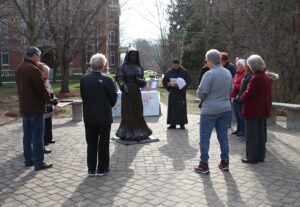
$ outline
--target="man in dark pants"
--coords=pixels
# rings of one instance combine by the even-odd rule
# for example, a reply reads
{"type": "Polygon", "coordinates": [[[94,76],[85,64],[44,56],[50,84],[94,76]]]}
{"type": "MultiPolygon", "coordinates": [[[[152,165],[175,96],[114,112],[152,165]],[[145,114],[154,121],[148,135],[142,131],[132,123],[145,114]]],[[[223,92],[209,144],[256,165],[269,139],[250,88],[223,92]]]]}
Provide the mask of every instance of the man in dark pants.
{"type": "Polygon", "coordinates": [[[177,58],[173,60],[172,68],[168,70],[164,77],[162,81],[164,87],[168,90],[169,94],[168,99],[168,107],[167,124],[171,125],[167,128],[170,129],[176,129],[176,125],[180,125],[180,129],[184,130],[185,126],[184,125],[188,123],[187,115],[186,92],[187,89],[191,81],[191,79],[187,70],[183,68],[180,64],[180,62],[177,58]],[[183,88],[180,88],[178,84],[171,81],[174,80],[178,80],[179,78],[184,80],[186,84],[183,88]]]}
{"type": "Polygon", "coordinates": [[[41,52],[38,48],[34,47],[29,47],[26,52],[26,57],[24,61],[18,68],[16,74],[16,80],[18,92],[19,99],[20,113],[22,114],[23,124],[23,142],[25,165],[27,167],[35,165],[35,170],[39,170],[46,169],[52,167],[52,164],[48,164],[44,162],[44,144],[43,139],[44,127],[44,123],[45,103],[50,100],[50,96],[45,86],[41,71],[39,69],[37,64],[40,59],[41,52]]]}
{"type": "Polygon", "coordinates": [[[116,86],[111,78],[103,74],[107,60],[103,54],[96,54],[91,57],[90,63],[92,68],[91,72],[83,76],[80,81],[80,91],[83,102],[83,115],[85,126],[87,146],[87,153],[88,175],[93,176],[97,173],[98,176],[106,175],[109,171],[109,145],[111,125],[113,120],[112,117],[112,108],[115,104],[117,100],[117,91],[116,86]]]}

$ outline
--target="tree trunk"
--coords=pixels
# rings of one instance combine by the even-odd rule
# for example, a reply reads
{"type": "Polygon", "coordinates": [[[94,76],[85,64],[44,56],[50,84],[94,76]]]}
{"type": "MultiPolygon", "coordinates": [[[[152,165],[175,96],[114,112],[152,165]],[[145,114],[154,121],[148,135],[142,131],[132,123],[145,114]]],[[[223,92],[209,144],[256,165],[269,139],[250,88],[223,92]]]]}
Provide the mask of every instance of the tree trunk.
{"type": "MultiPolygon", "coordinates": [[[[296,7],[296,12],[295,29],[296,27],[295,36],[295,41],[294,45],[295,45],[294,49],[295,65],[299,67],[300,63],[300,43],[299,39],[300,35],[300,1],[298,1],[296,7]]],[[[297,82],[296,91],[300,91],[300,84],[299,82],[300,74],[299,70],[296,70],[295,80],[299,80],[297,82]]],[[[298,94],[294,99],[295,103],[300,102],[300,97],[299,92],[298,94]]]]}
{"type": "Polygon", "coordinates": [[[55,83],[57,82],[57,67],[56,67],[54,68],[53,69],[53,73],[52,82],[55,83]]]}
{"type": "Polygon", "coordinates": [[[81,48],[81,63],[82,71],[82,75],[84,75],[86,71],[86,44],[83,42],[82,41],[81,48]]]}
{"type": "Polygon", "coordinates": [[[0,87],[4,86],[3,85],[2,80],[2,53],[1,55],[2,50],[0,47],[0,87]]]}
{"type": "Polygon", "coordinates": [[[68,75],[69,65],[65,64],[61,64],[61,88],[60,92],[63,93],[67,93],[71,92],[69,90],[69,77],[68,75]]]}

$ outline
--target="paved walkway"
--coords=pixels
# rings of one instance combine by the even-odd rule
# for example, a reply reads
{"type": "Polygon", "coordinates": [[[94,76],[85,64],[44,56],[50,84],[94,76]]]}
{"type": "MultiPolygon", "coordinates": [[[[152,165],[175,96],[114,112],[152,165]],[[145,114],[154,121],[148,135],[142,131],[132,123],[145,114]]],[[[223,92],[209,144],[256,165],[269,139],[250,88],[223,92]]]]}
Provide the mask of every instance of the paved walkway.
{"type": "MultiPolygon", "coordinates": [[[[300,131],[287,130],[280,126],[269,127],[266,159],[264,163],[254,164],[244,164],[239,161],[245,150],[245,143],[239,141],[235,136],[230,136],[230,172],[221,172],[217,167],[219,160],[219,146],[214,132],[212,136],[210,155],[211,175],[199,175],[193,172],[193,168],[199,161],[198,130],[199,116],[190,115],[187,130],[166,130],[166,107],[162,106],[163,115],[159,117],[146,118],[154,133],[153,135],[159,138],[160,142],[143,145],[125,146],[111,141],[110,149],[111,157],[111,172],[108,176],[100,177],[87,177],[86,156],[86,147],[83,122],[76,123],[66,119],[54,119],[54,136],[56,143],[50,147],[54,150],[50,155],[46,155],[46,161],[54,162],[54,168],[44,171],[36,172],[31,168],[24,168],[22,153],[22,129],[20,123],[0,127],[0,206],[126,206],[130,207],[139,206],[235,206],[300,206],[300,131]]],[[[112,127],[112,135],[116,131],[120,120],[116,119],[112,127]]]]}

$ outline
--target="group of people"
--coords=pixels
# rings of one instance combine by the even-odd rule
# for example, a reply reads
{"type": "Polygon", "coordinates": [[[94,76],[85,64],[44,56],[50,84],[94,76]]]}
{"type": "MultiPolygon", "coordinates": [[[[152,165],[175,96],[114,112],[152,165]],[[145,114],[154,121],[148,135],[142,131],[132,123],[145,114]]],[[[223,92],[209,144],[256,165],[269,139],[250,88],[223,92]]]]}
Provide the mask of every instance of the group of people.
{"type": "Polygon", "coordinates": [[[19,65],[16,74],[16,78],[19,100],[20,113],[22,114],[23,130],[23,145],[25,166],[28,167],[34,166],[35,170],[41,170],[51,168],[53,164],[44,162],[44,154],[52,152],[50,150],[46,150],[45,145],[56,143],[52,139],[52,122],[51,118],[53,110],[53,105],[57,104],[54,98],[53,91],[48,79],[49,73],[49,67],[40,61],[41,57],[41,51],[35,47],[29,47],[26,52],[26,57],[23,63],[19,65]]]}
{"type": "MultiPolygon", "coordinates": [[[[266,130],[266,118],[270,116],[271,111],[271,81],[266,72],[266,67],[262,58],[257,55],[251,55],[247,60],[241,59],[236,60],[237,71],[233,64],[229,63],[227,53],[221,53],[217,50],[213,49],[207,52],[205,58],[205,65],[201,70],[199,81],[199,86],[196,93],[200,101],[201,114],[200,121],[200,163],[193,169],[199,173],[209,174],[209,165],[208,167],[210,139],[213,128],[215,128],[221,151],[219,168],[225,171],[229,170],[229,155],[228,132],[231,121],[232,107],[235,112],[237,123],[237,130],[232,133],[246,138],[246,157],[241,160],[246,163],[264,162],[265,156],[265,145],[267,137],[266,130]]],[[[51,168],[52,164],[44,163],[45,144],[54,143],[52,139],[52,129],[51,116],[47,115],[53,111],[53,107],[57,102],[53,101],[53,91],[48,79],[49,68],[44,64],[40,62],[41,51],[35,47],[30,47],[27,51],[25,60],[18,68],[16,75],[21,113],[23,118],[23,141],[25,166],[34,166],[36,170],[51,168]]],[[[80,78],[80,93],[83,103],[83,114],[87,147],[87,163],[89,176],[97,175],[101,176],[109,173],[109,144],[112,119],[112,108],[117,102],[117,87],[114,81],[104,73],[107,62],[106,57],[102,54],[97,53],[91,57],[90,62],[91,70],[80,78]]],[[[116,81],[122,93],[121,102],[121,122],[116,132],[116,136],[121,140],[134,141],[140,141],[149,137],[152,133],[143,116],[143,106],[140,88],[146,85],[143,69],[140,63],[138,50],[130,47],[123,63],[119,68],[116,74],[116,81]]],[[[178,124],[181,130],[186,130],[185,126],[188,122],[187,113],[186,91],[191,81],[188,71],[182,67],[178,59],[174,59],[171,67],[164,76],[162,83],[169,93],[167,123],[169,125],[168,129],[175,129],[178,124]]]]}
{"type": "Polygon", "coordinates": [[[246,157],[240,160],[244,163],[251,163],[264,162],[265,158],[266,143],[267,137],[266,120],[271,114],[271,79],[266,67],[264,60],[258,55],[252,55],[246,60],[238,58],[236,61],[237,70],[236,71],[234,65],[228,62],[228,54],[213,49],[206,52],[206,63],[205,72],[200,73],[199,84],[197,91],[197,95],[201,101],[200,105],[201,109],[200,134],[200,163],[193,169],[198,173],[209,174],[209,168],[208,162],[209,156],[210,137],[213,129],[215,127],[221,151],[219,168],[224,171],[229,171],[229,155],[228,130],[231,126],[231,118],[233,108],[237,123],[237,129],[231,133],[246,139],[246,157]]]}

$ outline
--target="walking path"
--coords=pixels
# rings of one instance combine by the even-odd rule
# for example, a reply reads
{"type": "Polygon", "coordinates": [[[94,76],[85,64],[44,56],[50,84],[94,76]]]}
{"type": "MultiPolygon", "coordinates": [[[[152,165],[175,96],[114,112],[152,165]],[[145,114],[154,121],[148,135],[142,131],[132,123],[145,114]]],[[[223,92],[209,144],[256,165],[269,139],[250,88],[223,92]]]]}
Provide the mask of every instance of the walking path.
{"type": "MultiPolygon", "coordinates": [[[[18,123],[0,127],[0,206],[126,206],[130,207],[139,206],[185,206],[279,206],[300,206],[300,131],[287,130],[278,125],[268,128],[268,138],[266,159],[264,163],[254,164],[246,164],[239,162],[245,151],[245,143],[234,136],[230,136],[230,172],[223,172],[218,169],[220,151],[215,132],[212,134],[209,165],[211,171],[210,175],[199,175],[193,172],[193,167],[199,163],[199,115],[189,115],[189,123],[186,130],[166,130],[166,107],[162,106],[163,116],[147,118],[148,123],[153,132],[154,136],[159,138],[160,142],[143,145],[125,146],[111,141],[110,148],[111,157],[110,164],[111,171],[109,175],[102,177],[87,177],[86,156],[86,146],[83,122],[76,123],[68,119],[54,119],[53,130],[56,143],[51,145],[52,153],[46,156],[46,160],[55,164],[52,169],[36,172],[31,168],[25,168],[23,163],[22,136],[22,124],[18,123]]],[[[121,120],[116,118],[112,128],[113,136],[121,120]]]]}

